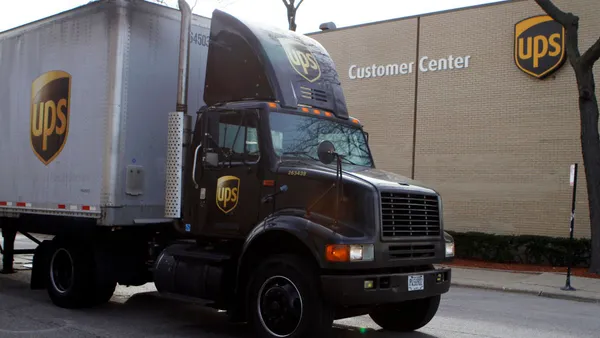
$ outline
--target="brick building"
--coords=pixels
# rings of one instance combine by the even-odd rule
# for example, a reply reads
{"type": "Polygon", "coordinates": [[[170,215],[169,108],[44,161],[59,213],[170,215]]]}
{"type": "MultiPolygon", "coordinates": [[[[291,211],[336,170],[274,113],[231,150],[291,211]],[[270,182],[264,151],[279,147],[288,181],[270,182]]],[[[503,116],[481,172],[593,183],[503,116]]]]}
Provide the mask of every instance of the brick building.
{"type": "MultiPolygon", "coordinates": [[[[455,231],[477,231],[500,234],[527,234],[567,237],[570,216],[571,190],[569,183],[569,165],[578,161],[579,167],[575,237],[589,237],[587,199],[579,136],[580,132],[576,85],[573,70],[565,60],[562,28],[542,18],[525,19],[545,14],[534,1],[513,1],[335,29],[309,34],[327,48],[336,63],[352,115],[360,119],[368,131],[377,166],[419,180],[436,188],[443,196],[447,229],[455,231]],[[541,79],[532,75],[543,73],[548,76],[541,79]]],[[[554,0],[557,6],[580,16],[580,47],[584,52],[600,35],[600,0],[554,0]]]]}

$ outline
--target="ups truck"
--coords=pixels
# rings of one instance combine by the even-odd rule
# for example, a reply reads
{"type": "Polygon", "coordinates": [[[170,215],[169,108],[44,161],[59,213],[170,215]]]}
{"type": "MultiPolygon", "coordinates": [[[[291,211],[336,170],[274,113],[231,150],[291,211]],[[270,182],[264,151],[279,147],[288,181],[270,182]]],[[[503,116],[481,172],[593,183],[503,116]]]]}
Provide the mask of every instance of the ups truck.
{"type": "Polygon", "coordinates": [[[239,20],[217,9],[210,20],[193,14],[184,0],[179,1],[179,10],[135,0],[100,0],[0,34],[0,156],[0,224],[4,238],[4,272],[12,273],[15,234],[48,234],[53,239],[41,241],[34,252],[31,289],[46,289],[52,303],[63,308],[86,308],[109,301],[117,285],[131,286],[154,283],[159,293],[204,300],[209,306],[226,311],[231,321],[249,323],[259,337],[328,337],[333,320],[366,314],[386,330],[409,331],[421,328],[435,316],[442,295],[450,289],[451,271],[440,264],[453,257],[455,243],[444,231],[442,200],[437,192],[402,176],[377,169],[361,122],[350,116],[333,60],[319,43],[304,35],[239,20]]]}

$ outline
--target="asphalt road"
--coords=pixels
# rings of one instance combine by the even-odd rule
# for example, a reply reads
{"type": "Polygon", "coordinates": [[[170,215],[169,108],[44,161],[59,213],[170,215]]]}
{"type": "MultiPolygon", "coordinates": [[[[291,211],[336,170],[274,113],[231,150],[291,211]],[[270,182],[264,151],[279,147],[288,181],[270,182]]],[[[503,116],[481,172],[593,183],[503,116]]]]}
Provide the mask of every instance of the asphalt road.
{"type": "MultiPolygon", "coordinates": [[[[252,337],[247,326],[228,324],[224,314],[193,304],[157,297],[152,293],[138,293],[128,298],[116,297],[107,305],[92,310],[76,311],[57,308],[50,303],[44,291],[30,291],[26,282],[27,271],[16,275],[0,276],[0,337],[191,337],[252,337]]],[[[400,337],[421,338],[444,337],[545,337],[598,337],[600,332],[599,305],[521,295],[455,287],[444,298],[438,316],[425,328],[419,332],[408,334],[383,333],[368,317],[357,317],[336,322],[335,337],[343,338],[362,337],[400,337]],[[364,334],[358,330],[362,327],[368,330],[364,334]]]]}

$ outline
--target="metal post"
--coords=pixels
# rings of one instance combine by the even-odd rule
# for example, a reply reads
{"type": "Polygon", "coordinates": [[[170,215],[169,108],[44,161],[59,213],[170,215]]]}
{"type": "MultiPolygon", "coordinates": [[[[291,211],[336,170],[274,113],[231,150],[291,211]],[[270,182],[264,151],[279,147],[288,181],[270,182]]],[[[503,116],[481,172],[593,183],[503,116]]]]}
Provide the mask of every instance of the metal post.
{"type": "Polygon", "coordinates": [[[573,263],[573,256],[572,243],[574,235],[574,222],[575,214],[576,196],[577,178],[578,164],[576,163],[572,165],[571,172],[572,197],[572,202],[570,224],[570,232],[568,253],[569,257],[567,273],[566,284],[561,290],[568,291],[575,291],[576,289],[571,286],[571,267],[573,263]]]}
{"type": "Polygon", "coordinates": [[[11,274],[15,272],[13,268],[14,256],[14,246],[15,242],[16,234],[17,233],[15,228],[11,226],[7,226],[2,228],[2,233],[4,241],[3,266],[3,268],[0,273],[5,274],[11,274]]]}

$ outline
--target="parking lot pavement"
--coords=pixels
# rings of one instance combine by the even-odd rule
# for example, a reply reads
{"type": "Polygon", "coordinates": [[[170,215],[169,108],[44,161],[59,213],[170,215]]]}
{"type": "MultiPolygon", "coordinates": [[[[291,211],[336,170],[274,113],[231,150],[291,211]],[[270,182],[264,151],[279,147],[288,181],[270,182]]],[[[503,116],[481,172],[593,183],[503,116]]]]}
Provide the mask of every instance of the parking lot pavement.
{"type": "MultiPolygon", "coordinates": [[[[151,284],[137,288],[120,287],[110,303],[93,309],[69,310],[58,308],[51,303],[45,291],[31,291],[28,285],[29,271],[21,271],[16,274],[0,276],[0,337],[58,337],[62,338],[81,337],[183,337],[224,337],[248,338],[253,337],[247,325],[235,325],[228,322],[225,314],[199,305],[158,296],[151,284]]],[[[449,293],[443,296],[439,312],[429,325],[417,332],[406,334],[384,332],[367,316],[354,317],[334,322],[334,333],[331,338],[356,338],[361,337],[384,338],[467,338],[478,337],[511,338],[519,337],[542,338],[597,337],[600,326],[597,316],[600,310],[599,305],[565,300],[544,298],[523,294],[517,294],[469,288],[452,287],[449,293]]]]}

